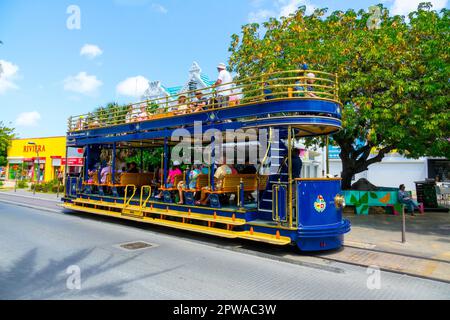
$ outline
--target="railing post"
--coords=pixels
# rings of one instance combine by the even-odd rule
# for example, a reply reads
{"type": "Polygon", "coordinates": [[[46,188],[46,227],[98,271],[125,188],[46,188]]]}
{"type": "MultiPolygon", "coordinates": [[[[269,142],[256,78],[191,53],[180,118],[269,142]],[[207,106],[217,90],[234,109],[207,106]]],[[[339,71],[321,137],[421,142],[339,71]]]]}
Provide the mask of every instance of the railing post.
{"type": "Polygon", "coordinates": [[[244,207],[245,201],[244,184],[242,177],[240,180],[240,191],[239,189],[240,195],[240,206],[243,207],[244,207]]]}
{"type": "Polygon", "coordinates": [[[339,77],[337,73],[335,75],[336,82],[335,80],[335,100],[339,101],[339,77]]]}
{"type": "MultiPolygon", "coordinates": [[[[263,101],[265,96],[264,93],[264,83],[263,79],[264,80],[262,75],[261,76],[261,81],[260,79],[261,83],[259,84],[260,86],[260,91],[261,89],[260,96],[260,98],[261,96],[263,101]]],[[[259,98],[258,100],[260,100],[259,98]]]]}
{"type": "Polygon", "coordinates": [[[406,206],[402,205],[402,243],[406,243],[406,229],[405,212],[405,207],[406,206]]]}
{"type": "Polygon", "coordinates": [[[292,128],[290,125],[288,128],[288,198],[289,196],[288,202],[288,206],[287,210],[289,215],[289,227],[293,228],[292,227],[293,203],[292,202],[293,193],[292,186],[293,182],[292,175],[292,146],[293,148],[292,141],[292,128]]]}

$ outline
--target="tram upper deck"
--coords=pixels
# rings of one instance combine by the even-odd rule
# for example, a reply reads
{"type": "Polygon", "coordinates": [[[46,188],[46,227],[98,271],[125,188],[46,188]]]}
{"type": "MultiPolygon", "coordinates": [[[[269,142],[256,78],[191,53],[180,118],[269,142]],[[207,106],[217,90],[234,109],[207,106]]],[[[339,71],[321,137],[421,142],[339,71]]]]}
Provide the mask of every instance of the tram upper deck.
{"type": "Polygon", "coordinates": [[[221,130],[245,128],[256,128],[276,126],[289,126],[296,128],[299,136],[328,135],[341,129],[341,104],[338,97],[338,75],[319,71],[291,70],[270,73],[259,76],[236,80],[230,83],[178,93],[172,96],[163,96],[153,99],[112,109],[102,109],[87,114],[70,117],[68,123],[68,145],[88,145],[104,138],[109,141],[124,141],[134,139],[153,139],[169,136],[173,130],[181,126],[191,131],[195,122],[201,122],[206,129],[209,127],[221,130]],[[115,139],[113,135],[121,135],[115,139]]]}

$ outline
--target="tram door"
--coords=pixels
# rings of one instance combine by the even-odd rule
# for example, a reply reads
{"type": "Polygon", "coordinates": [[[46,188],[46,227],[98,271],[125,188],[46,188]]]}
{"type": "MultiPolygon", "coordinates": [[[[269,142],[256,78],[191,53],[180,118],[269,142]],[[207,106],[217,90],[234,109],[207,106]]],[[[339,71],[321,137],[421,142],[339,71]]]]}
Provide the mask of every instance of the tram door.
{"type": "Polygon", "coordinates": [[[280,159],[279,167],[276,174],[271,174],[270,181],[272,185],[272,220],[288,227],[294,227],[297,222],[296,215],[294,215],[295,183],[293,172],[293,154],[296,152],[292,152],[293,149],[294,135],[291,127],[287,129],[279,129],[279,140],[276,144],[272,141],[273,137],[270,138],[271,144],[271,148],[277,148],[278,152],[279,152],[276,157],[280,159]],[[271,179],[276,179],[279,181],[274,181],[271,179]]]}
{"type": "Polygon", "coordinates": [[[281,183],[277,183],[272,186],[272,197],[273,195],[272,204],[272,219],[277,222],[284,223],[288,222],[288,185],[281,183]]]}

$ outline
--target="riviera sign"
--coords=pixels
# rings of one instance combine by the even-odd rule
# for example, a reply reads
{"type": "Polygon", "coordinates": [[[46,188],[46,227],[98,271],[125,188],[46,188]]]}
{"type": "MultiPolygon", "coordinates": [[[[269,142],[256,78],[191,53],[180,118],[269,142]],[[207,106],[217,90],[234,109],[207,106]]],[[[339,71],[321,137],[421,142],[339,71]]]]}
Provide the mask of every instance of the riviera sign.
{"type": "Polygon", "coordinates": [[[45,152],[46,150],[45,145],[25,145],[23,148],[23,152],[25,153],[32,152],[34,153],[39,152],[45,152]]]}

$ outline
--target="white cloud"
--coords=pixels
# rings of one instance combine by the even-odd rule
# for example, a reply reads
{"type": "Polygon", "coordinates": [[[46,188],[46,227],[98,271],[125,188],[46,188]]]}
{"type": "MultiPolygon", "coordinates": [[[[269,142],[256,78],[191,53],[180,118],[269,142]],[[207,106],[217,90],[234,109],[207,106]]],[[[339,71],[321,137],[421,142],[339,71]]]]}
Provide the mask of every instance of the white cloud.
{"type": "Polygon", "coordinates": [[[275,12],[271,10],[263,9],[258,10],[253,12],[250,12],[248,18],[249,22],[254,23],[259,23],[268,20],[268,18],[276,16],[276,12],[275,12]]]}
{"type": "MultiPolygon", "coordinates": [[[[276,0],[274,3],[273,9],[259,9],[255,11],[250,12],[248,16],[249,22],[255,22],[259,23],[267,20],[271,17],[275,17],[279,18],[282,16],[288,16],[293,13],[301,6],[306,6],[306,14],[310,15],[315,11],[316,6],[312,4],[309,0],[276,0]]],[[[258,2],[255,6],[259,6],[258,2]]]]}
{"type": "Polygon", "coordinates": [[[119,83],[116,88],[117,93],[121,95],[126,96],[138,98],[142,96],[149,86],[148,81],[149,83],[149,80],[142,76],[138,76],[134,77],[130,77],[119,83]]]}
{"type": "Polygon", "coordinates": [[[8,61],[2,60],[0,60],[0,94],[4,94],[5,93],[9,90],[16,89],[18,89],[18,87],[15,83],[16,78],[17,80],[19,67],[16,65],[8,61]]]}
{"type": "Polygon", "coordinates": [[[25,126],[27,127],[32,126],[36,126],[41,117],[40,113],[36,111],[31,111],[33,112],[24,112],[19,114],[15,121],[17,126],[25,126]]]}
{"type": "Polygon", "coordinates": [[[89,95],[96,93],[97,89],[104,84],[93,75],[89,75],[85,72],[80,72],[75,76],[71,76],[67,77],[64,81],[64,90],[89,95]]]}
{"type": "Polygon", "coordinates": [[[168,12],[168,11],[163,5],[156,3],[152,3],[152,6],[151,6],[154,11],[164,14],[167,14],[168,12]]]}
{"type": "Polygon", "coordinates": [[[311,4],[308,0],[278,0],[278,4],[280,8],[279,16],[288,16],[293,13],[301,6],[306,6],[306,14],[309,15],[313,13],[315,9],[315,6],[311,4]]]}
{"type": "Polygon", "coordinates": [[[416,10],[418,6],[421,2],[431,2],[434,10],[439,10],[446,7],[447,5],[448,0],[394,0],[390,12],[395,15],[407,15],[411,12],[416,10]]]}
{"type": "Polygon", "coordinates": [[[81,56],[85,56],[90,59],[93,59],[98,56],[102,55],[103,51],[96,45],[88,44],[86,44],[81,48],[80,53],[81,56]]]}

